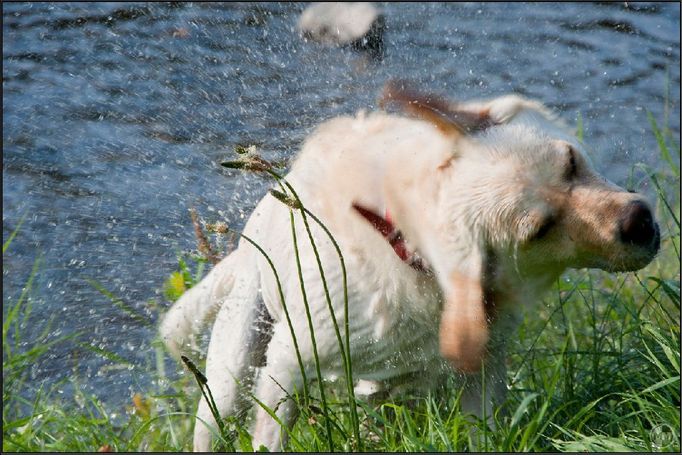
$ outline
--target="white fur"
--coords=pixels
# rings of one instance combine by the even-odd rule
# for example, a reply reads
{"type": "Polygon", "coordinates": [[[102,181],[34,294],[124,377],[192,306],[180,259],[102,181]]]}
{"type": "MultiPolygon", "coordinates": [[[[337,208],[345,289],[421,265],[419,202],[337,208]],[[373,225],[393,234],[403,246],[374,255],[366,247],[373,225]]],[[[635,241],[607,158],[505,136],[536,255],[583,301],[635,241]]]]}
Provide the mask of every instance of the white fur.
{"type": "MultiPolygon", "coordinates": [[[[491,416],[492,402],[502,400],[505,388],[504,345],[517,323],[517,309],[547,288],[576,255],[564,243],[553,262],[555,240],[542,247],[524,246],[522,239],[534,225],[531,215],[549,209],[537,193],[538,188],[551,186],[562,163],[556,140],[565,140],[580,148],[563,127],[541,104],[514,96],[460,106],[464,109],[488,110],[496,125],[471,136],[453,139],[426,122],[380,112],[332,119],[319,126],[306,142],[286,178],[297,191],[304,205],[329,227],[343,251],[348,272],[350,336],[355,380],[360,380],[358,392],[373,393],[379,385],[390,390],[399,387],[429,390],[454,370],[439,354],[439,323],[445,299],[458,293],[451,274],[476,278],[482,274],[482,259],[487,249],[495,252],[495,273],[488,278],[492,287],[500,291],[486,356],[487,414],[491,416]],[[432,264],[434,276],[422,273],[401,262],[387,242],[350,207],[355,201],[382,214],[387,208],[407,240],[432,264]]],[[[255,396],[288,424],[295,417],[292,402],[284,400],[286,390],[301,389],[302,381],[290,333],[270,266],[255,248],[242,239],[237,248],[179,300],[162,321],[161,335],[174,353],[186,352],[197,332],[215,317],[207,360],[207,378],[222,416],[246,411],[236,380],[248,388],[254,373],[255,359],[263,352],[267,360],[255,379],[255,396]],[[267,344],[253,329],[264,306],[274,321],[271,340],[267,344]]],[[[276,265],[308,378],[314,377],[313,351],[299,283],[291,234],[289,209],[268,194],[258,205],[243,231],[262,246],[276,265]]],[[[306,287],[323,375],[343,378],[341,357],[314,255],[299,213],[295,212],[296,229],[306,287]]],[[[339,260],[325,233],[311,219],[311,228],[321,257],[336,317],[343,322],[343,293],[339,260]]],[[[273,450],[281,450],[286,434],[258,405],[254,431],[254,448],[262,444],[273,450]]],[[[215,423],[202,398],[195,429],[194,450],[210,450],[210,433],[206,425],[215,423]]],[[[467,379],[462,402],[464,410],[481,416],[479,374],[467,379]]],[[[595,175],[587,162],[584,173],[595,175]]],[[[588,179],[584,185],[602,185],[588,179]]]]}

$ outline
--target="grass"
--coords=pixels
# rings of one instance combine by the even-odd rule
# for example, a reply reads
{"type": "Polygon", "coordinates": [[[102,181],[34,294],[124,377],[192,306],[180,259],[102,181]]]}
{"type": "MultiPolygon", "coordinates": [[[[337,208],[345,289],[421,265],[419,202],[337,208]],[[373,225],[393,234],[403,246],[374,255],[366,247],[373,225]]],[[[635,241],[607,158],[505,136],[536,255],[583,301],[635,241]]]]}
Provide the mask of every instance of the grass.
{"type": "MultiPolygon", "coordinates": [[[[679,166],[672,157],[681,153],[668,130],[659,128],[649,117],[666,169],[654,171],[639,165],[629,186],[637,188],[649,181],[658,196],[657,213],[662,229],[661,254],[646,268],[636,273],[612,274],[596,271],[572,271],[564,274],[540,305],[527,314],[509,350],[508,400],[494,413],[495,429],[459,411],[458,390],[453,384],[425,398],[407,396],[373,405],[355,399],[344,385],[311,381],[304,394],[291,397],[299,404],[300,416],[290,434],[288,451],[330,450],[407,451],[466,451],[471,449],[497,451],[680,451],[680,233],[679,166]]],[[[31,333],[24,324],[31,313],[31,286],[42,265],[38,258],[17,301],[3,302],[3,451],[190,451],[195,407],[201,392],[201,360],[192,375],[179,366],[180,374],[166,375],[163,349],[157,341],[150,346],[146,371],[156,379],[154,386],[130,397],[130,405],[111,410],[99,397],[83,390],[84,379],[76,375],[58,384],[45,385],[34,391],[30,386],[30,366],[56,344],[81,345],[78,333],[54,339],[49,336],[49,323],[43,333],[31,333]],[[59,391],[66,387],[74,391],[65,398],[59,391]]],[[[201,278],[207,260],[199,255],[179,257],[179,268],[164,285],[164,296],[173,301],[201,278]]],[[[212,421],[217,437],[216,450],[252,450],[247,422],[225,417],[219,427],[212,421]]],[[[145,318],[99,283],[91,282],[113,306],[136,317],[145,318]]],[[[281,182],[279,197],[292,206],[292,210],[302,210],[292,188],[281,182]]],[[[127,362],[112,352],[97,352],[114,365],[127,362]]],[[[18,227],[3,244],[3,255],[11,251],[11,241],[21,233],[18,227]]],[[[337,326],[337,339],[342,348],[348,340],[337,326]]],[[[352,367],[348,361],[346,372],[350,378],[352,367]]]]}

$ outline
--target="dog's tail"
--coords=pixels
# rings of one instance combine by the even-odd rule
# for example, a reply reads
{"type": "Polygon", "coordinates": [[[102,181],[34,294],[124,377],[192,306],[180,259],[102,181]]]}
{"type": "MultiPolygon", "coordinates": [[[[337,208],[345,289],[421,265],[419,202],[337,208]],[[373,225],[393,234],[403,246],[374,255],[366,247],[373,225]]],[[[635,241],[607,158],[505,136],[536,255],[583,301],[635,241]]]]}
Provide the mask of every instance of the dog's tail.
{"type": "Polygon", "coordinates": [[[242,245],[222,260],[197,284],[184,293],[163,317],[159,327],[160,337],[172,355],[179,359],[181,354],[186,354],[197,350],[196,336],[202,328],[213,322],[220,307],[225,298],[231,291],[234,285],[237,272],[246,267],[251,252],[242,245]]]}

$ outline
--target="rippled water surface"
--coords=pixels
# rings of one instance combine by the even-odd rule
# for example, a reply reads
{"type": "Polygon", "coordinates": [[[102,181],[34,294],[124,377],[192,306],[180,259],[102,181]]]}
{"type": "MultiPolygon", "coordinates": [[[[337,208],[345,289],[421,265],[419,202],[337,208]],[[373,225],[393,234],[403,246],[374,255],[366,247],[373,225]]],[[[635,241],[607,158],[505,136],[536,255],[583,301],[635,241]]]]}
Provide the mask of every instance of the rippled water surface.
{"type": "Polygon", "coordinates": [[[387,28],[383,58],[302,41],[294,27],[304,4],[163,4],[79,3],[3,4],[3,240],[7,239],[23,214],[27,219],[3,260],[3,308],[16,301],[37,257],[43,262],[34,286],[34,314],[27,326],[35,334],[53,316],[53,337],[80,331],[82,342],[116,353],[136,365],[132,370],[111,368],[111,360],[72,343],[57,346],[32,369],[34,384],[52,383],[74,371],[89,378],[86,385],[107,400],[126,399],[149,380],[146,371],[154,330],[119,309],[87,280],[95,280],[155,322],[153,304],[168,305],[158,289],[177,264],[177,253],[196,248],[187,209],[194,205],[209,220],[225,219],[238,227],[267,188],[265,181],[224,172],[217,163],[232,156],[235,144],[256,144],[267,158],[290,158],[316,123],[335,115],[372,107],[380,88],[389,77],[418,80],[425,88],[465,100],[514,92],[540,99],[573,124],[580,112],[597,167],[612,180],[623,184],[637,160],[658,167],[659,157],[646,115],[649,110],[659,122],[667,121],[679,142],[680,58],[680,4],[620,3],[602,4],[441,4],[384,4],[387,28]]]}

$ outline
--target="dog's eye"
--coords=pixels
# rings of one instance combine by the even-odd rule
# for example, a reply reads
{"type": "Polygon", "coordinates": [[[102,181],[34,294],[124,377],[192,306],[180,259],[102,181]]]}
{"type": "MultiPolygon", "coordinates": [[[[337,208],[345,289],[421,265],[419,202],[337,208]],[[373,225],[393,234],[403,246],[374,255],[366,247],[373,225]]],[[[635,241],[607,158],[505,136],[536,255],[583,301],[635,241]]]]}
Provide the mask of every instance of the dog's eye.
{"type": "Polygon", "coordinates": [[[566,172],[566,178],[571,179],[576,176],[577,172],[576,152],[573,147],[569,145],[568,150],[568,160],[566,172]]]}
{"type": "Polygon", "coordinates": [[[547,234],[556,223],[556,220],[552,217],[547,217],[543,222],[539,228],[532,236],[530,239],[532,241],[539,240],[545,237],[547,234]]]}

